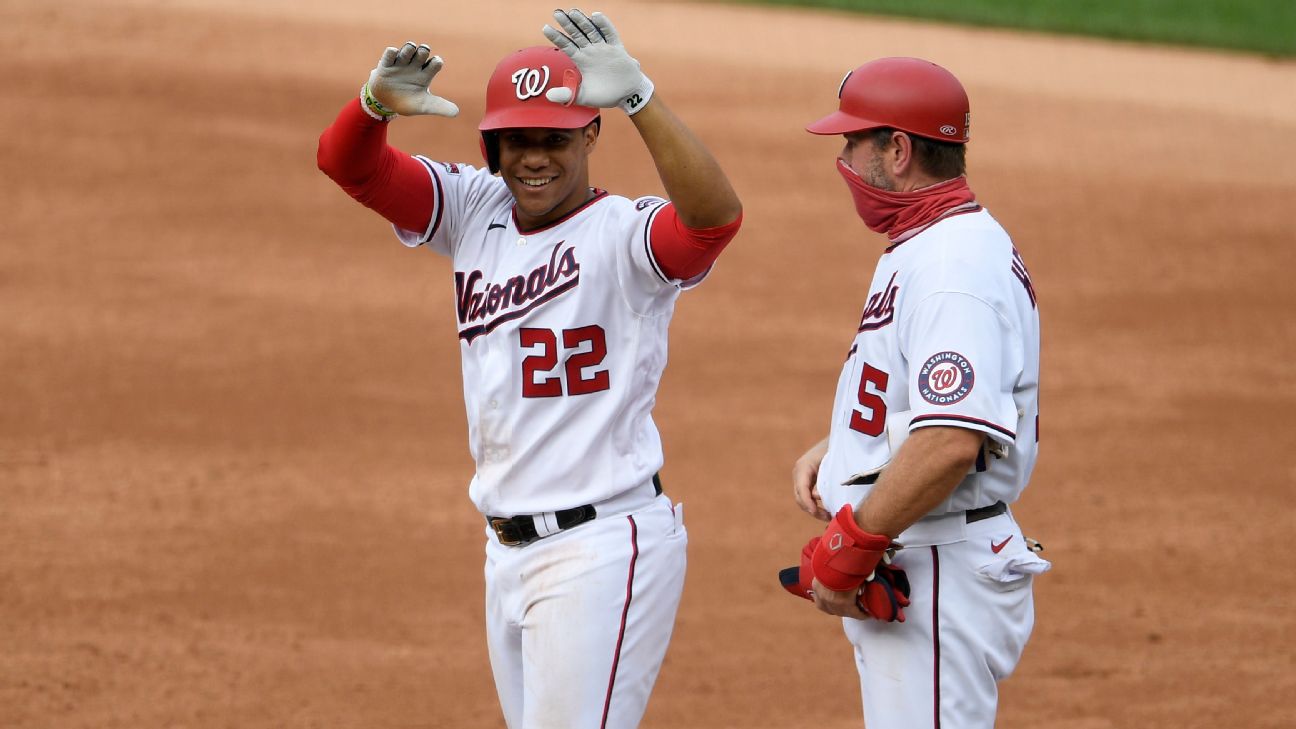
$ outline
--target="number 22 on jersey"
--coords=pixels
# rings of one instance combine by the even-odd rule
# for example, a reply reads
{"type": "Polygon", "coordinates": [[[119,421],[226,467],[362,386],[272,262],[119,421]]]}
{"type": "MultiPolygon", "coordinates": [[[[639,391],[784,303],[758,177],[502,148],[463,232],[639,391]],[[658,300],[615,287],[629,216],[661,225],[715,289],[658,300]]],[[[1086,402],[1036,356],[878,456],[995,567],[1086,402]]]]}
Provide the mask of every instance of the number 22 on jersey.
{"type": "Polygon", "coordinates": [[[536,352],[522,360],[522,395],[529,398],[558,397],[565,394],[572,396],[608,390],[610,386],[609,372],[605,369],[589,371],[601,364],[607,353],[606,336],[602,326],[591,325],[559,331],[542,328],[519,328],[520,345],[523,350],[536,352]],[[567,353],[561,370],[557,372],[560,351],[567,353]],[[561,333],[561,349],[559,343],[561,333]]]}

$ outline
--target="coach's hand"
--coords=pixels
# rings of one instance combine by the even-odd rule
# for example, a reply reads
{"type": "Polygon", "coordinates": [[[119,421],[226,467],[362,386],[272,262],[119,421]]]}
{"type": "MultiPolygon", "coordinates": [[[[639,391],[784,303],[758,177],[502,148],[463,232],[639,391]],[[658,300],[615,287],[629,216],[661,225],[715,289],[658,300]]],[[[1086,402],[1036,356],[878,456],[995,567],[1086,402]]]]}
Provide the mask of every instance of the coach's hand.
{"type": "Polygon", "coordinates": [[[808,514],[822,521],[828,521],[833,517],[824,507],[817,485],[818,471],[827,451],[827,439],[824,440],[812,447],[796,461],[792,473],[794,498],[800,508],[808,514]]]}
{"type": "Polygon", "coordinates": [[[810,590],[811,596],[817,608],[827,614],[863,620],[870,618],[861,608],[859,602],[859,587],[843,591],[837,591],[827,588],[817,578],[812,581],[810,590]]]}
{"type": "Polygon", "coordinates": [[[432,55],[429,46],[407,42],[401,48],[387,47],[360,93],[366,111],[377,118],[386,119],[399,115],[435,115],[454,117],[460,112],[458,106],[448,100],[430,93],[428,86],[443,66],[442,58],[432,55]]]}
{"type": "Polygon", "coordinates": [[[902,569],[880,564],[873,576],[856,590],[838,591],[829,590],[815,578],[805,591],[821,611],[834,615],[859,619],[869,618],[883,622],[905,622],[904,608],[910,606],[910,585],[906,574],[902,569]]]}
{"type": "Polygon", "coordinates": [[[814,537],[802,548],[800,565],[786,568],[779,572],[780,583],[791,594],[812,601],[822,611],[830,614],[858,619],[866,617],[885,622],[905,622],[904,609],[910,606],[911,587],[905,571],[891,563],[894,549],[888,549],[865,582],[854,590],[833,591],[815,578],[813,560],[822,537],[814,537]]]}
{"type": "Polygon", "coordinates": [[[639,62],[628,54],[610,20],[598,11],[588,17],[578,9],[568,11],[556,10],[553,15],[562,32],[546,24],[541,32],[558,48],[572,58],[582,77],[578,85],[575,79],[564,79],[563,87],[550,89],[546,94],[547,100],[566,105],[575,104],[599,108],[619,107],[632,116],[646,106],[654,91],[653,83],[641,72],[639,62]]]}

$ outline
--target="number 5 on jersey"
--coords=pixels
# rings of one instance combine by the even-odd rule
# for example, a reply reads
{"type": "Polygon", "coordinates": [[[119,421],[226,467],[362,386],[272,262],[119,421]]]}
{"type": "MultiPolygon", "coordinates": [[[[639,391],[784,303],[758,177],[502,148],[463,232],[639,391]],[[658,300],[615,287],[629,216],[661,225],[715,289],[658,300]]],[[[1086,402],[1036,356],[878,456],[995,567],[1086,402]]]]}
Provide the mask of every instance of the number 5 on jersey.
{"type": "Polygon", "coordinates": [[[886,391],[889,379],[888,374],[866,363],[862,363],[861,374],[857,397],[859,407],[852,410],[850,422],[851,429],[872,437],[880,436],[886,429],[887,406],[882,396],[886,391]],[[870,392],[870,386],[875,390],[870,392]]]}
{"type": "Polygon", "coordinates": [[[583,327],[561,330],[562,351],[567,353],[561,372],[554,372],[559,363],[558,333],[553,330],[540,328],[519,328],[520,345],[523,350],[539,350],[535,353],[522,360],[522,395],[529,398],[558,397],[565,394],[572,396],[607,390],[611,387],[607,369],[589,371],[601,364],[607,353],[606,338],[603,328],[596,324],[583,327]]]}

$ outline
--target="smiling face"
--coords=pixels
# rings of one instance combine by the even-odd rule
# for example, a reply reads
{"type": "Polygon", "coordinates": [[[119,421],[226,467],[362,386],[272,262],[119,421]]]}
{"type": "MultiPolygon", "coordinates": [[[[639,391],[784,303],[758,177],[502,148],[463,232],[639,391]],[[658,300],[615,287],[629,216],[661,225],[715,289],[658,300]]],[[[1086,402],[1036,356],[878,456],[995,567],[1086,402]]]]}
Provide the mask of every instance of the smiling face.
{"type": "Polygon", "coordinates": [[[525,229],[537,228],[559,219],[585,202],[590,197],[588,159],[596,144],[598,132],[596,123],[580,129],[521,128],[501,130],[499,137],[499,158],[500,174],[516,200],[516,212],[519,224],[525,229]]]}

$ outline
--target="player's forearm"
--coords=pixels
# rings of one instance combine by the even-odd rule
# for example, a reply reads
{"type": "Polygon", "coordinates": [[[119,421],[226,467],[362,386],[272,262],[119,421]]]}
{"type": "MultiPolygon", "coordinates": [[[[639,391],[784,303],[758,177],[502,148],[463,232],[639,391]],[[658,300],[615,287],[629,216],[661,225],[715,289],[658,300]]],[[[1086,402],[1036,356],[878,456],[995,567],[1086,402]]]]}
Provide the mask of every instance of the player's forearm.
{"type": "Polygon", "coordinates": [[[387,144],[386,135],[387,123],[374,120],[362,111],[353,99],[344,107],[335,120],[321,135],[317,152],[317,166],[352,197],[402,229],[420,231],[427,227],[431,217],[433,192],[431,179],[420,163],[408,155],[387,144]]]}
{"type": "Polygon", "coordinates": [[[924,516],[948,497],[963,479],[975,461],[984,439],[983,433],[966,429],[934,426],[916,430],[910,435],[892,461],[887,466],[867,498],[855,511],[856,521],[863,530],[895,538],[909,526],[924,516]]]}
{"type": "Polygon", "coordinates": [[[726,225],[736,220],[742,212],[741,203],[717,161],[701,142],[665,104],[657,93],[643,109],[631,117],[653,159],[667,194],[674,204],[683,223],[692,228],[708,228],[726,225]]]}
{"type": "Polygon", "coordinates": [[[362,184],[372,178],[379,168],[387,138],[387,123],[374,120],[363,112],[358,101],[353,99],[345,104],[333,122],[320,136],[317,151],[317,167],[342,187],[362,184]]]}

